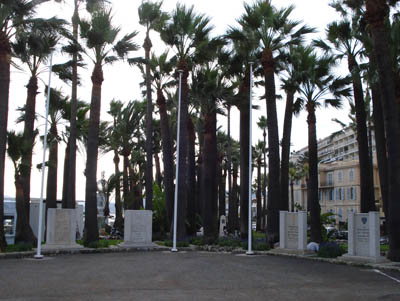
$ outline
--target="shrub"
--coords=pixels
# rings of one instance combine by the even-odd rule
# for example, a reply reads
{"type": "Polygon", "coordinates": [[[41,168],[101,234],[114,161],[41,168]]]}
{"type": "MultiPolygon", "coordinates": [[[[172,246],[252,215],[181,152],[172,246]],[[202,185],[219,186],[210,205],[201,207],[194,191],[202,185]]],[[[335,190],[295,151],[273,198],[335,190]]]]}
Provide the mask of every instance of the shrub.
{"type": "Polygon", "coordinates": [[[321,243],[319,248],[318,255],[319,257],[330,258],[335,258],[342,255],[344,253],[340,245],[334,242],[328,242],[326,243],[321,243]]]}
{"type": "MultiPolygon", "coordinates": [[[[189,247],[189,243],[185,241],[178,241],[177,243],[177,247],[180,248],[185,247],[189,247]]],[[[173,242],[170,240],[166,240],[163,242],[164,246],[171,247],[173,246],[173,242]]]]}
{"type": "Polygon", "coordinates": [[[219,238],[216,243],[218,246],[225,247],[241,247],[242,243],[242,241],[238,238],[227,237],[225,238],[219,238]]]}
{"type": "Polygon", "coordinates": [[[19,243],[12,245],[8,245],[6,249],[6,252],[21,252],[32,251],[33,249],[33,245],[29,243],[19,243]]]}
{"type": "Polygon", "coordinates": [[[205,245],[205,243],[203,237],[194,237],[190,239],[189,242],[189,243],[193,245],[200,246],[205,245]]]}
{"type": "Polygon", "coordinates": [[[155,182],[153,185],[153,190],[154,194],[153,199],[153,232],[164,234],[166,231],[166,209],[165,194],[155,182]]]}

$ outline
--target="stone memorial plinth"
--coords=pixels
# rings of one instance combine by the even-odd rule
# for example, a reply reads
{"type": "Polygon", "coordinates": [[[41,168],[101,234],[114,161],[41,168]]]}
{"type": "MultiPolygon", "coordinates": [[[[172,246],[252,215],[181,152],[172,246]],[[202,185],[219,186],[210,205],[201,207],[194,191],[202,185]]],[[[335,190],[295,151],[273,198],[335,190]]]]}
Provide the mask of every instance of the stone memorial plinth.
{"type": "Polygon", "coordinates": [[[125,210],[124,233],[124,242],[119,245],[122,247],[153,247],[152,238],[152,211],[148,210],[125,210]]]}
{"type": "Polygon", "coordinates": [[[306,248],[307,246],[307,213],[302,211],[298,212],[294,212],[280,211],[280,235],[279,248],[272,250],[272,252],[279,253],[305,254],[310,252],[306,248]]]}
{"type": "Polygon", "coordinates": [[[380,256],[380,233],[379,212],[359,213],[352,213],[354,212],[348,214],[348,253],[340,257],[341,260],[349,261],[378,263],[387,261],[384,257],[380,256]]]}
{"type": "Polygon", "coordinates": [[[219,237],[225,237],[226,235],[226,218],[223,214],[221,217],[220,215],[220,220],[219,233],[219,237]]]}
{"type": "Polygon", "coordinates": [[[83,205],[78,205],[75,210],[76,210],[76,229],[77,235],[79,232],[79,238],[82,238],[83,236],[84,225],[83,216],[83,205]]]}
{"type": "Polygon", "coordinates": [[[63,209],[49,208],[47,214],[46,242],[46,244],[41,248],[46,249],[69,249],[84,248],[76,243],[76,231],[77,227],[76,214],[76,209],[63,209]]]}

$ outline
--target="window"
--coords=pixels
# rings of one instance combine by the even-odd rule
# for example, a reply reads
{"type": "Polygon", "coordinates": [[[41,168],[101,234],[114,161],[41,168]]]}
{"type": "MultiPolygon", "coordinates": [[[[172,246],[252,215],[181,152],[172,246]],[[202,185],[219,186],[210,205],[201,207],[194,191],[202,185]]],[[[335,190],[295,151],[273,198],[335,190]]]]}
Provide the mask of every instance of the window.
{"type": "Polygon", "coordinates": [[[328,189],[326,192],[326,200],[330,201],[334,200],[334,189],[328,189]]]}
{"type": "Polygon", "coordinates": [[[356,187],[352,187],[348,189],[348,199],[351,200],[356,200],[357,198],[357,194],[356,187]]]}
{"type": "Polygon", "coordinates": [[[354,169],[350,169],[349,172],[349,181],[352,182],[354,181],[354,169]]]}
{"type": "Polygon", "coordinates": [[[342,183],[343,178],[342,173],[342,171],[339,171],[338,174],[337,179],[338,177],[338,183],[342,183]]]}
{"type": "Polygon", "coordinates": [[[328,178],[328,186],[333,186],[333,172],[330,172],[327,174],[328,178]]]}
{"type": "Polygon", "coordinates": [[[319,201],[322,201],[322,192],[323,191],[319,190],[319,201]]]}
{"type": "Polygon", "coordinates": [[[343,200],[344,198],[343,193],[343,189],[341,188],[336,188],[336,200],[343,200]]]}

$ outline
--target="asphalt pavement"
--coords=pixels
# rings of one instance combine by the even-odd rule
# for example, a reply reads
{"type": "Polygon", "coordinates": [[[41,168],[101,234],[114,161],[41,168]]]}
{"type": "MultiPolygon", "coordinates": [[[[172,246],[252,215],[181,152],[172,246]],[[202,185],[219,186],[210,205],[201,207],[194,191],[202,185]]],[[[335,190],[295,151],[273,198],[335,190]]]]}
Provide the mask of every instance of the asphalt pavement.
{"type": "Polygon", "coordinates": [[[0,261],[0,300],[191,300],[359,300],[400,300],[400,273],[393,271],[382,271],[360,267],[341,265],[296,258],[262,255],[253,256],[200,252],[182,252],[176,253],[160,252],[148,252],[64,255],[55,257],[46,257],[41,260],[28,258],[24,259],[9,259],[0,261]]]}

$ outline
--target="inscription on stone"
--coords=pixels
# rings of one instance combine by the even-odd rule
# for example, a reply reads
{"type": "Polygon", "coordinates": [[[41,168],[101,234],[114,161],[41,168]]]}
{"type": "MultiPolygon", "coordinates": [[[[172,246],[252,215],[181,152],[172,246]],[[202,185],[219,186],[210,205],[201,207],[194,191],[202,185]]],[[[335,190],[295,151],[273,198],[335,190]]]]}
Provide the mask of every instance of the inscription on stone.
{"type": "Polygon", "coordinates": [[[360,215],[356,215],[355,218],[355,254],[358,256],[369,256],[369,244],[370,240],[369,229],[369,220],[364,216],[360,215]]]}
{"type": "Polygon", "coordinates": [[[286,221],[287,248],[290,249],[297,249],[298,247],[298,234],[299,236],[298,229],[298,218],[297,214],[287,214],[286,221]]]}
{"type": "Polygon", "coordinates": [[[68,243],[69,241],[71,230],[70,216],[69,212],[66,212],[61,210],[57,210],[56,213],[56,223],[57,227],[55,229],[55,243],[59,244],[68,243]]]}

